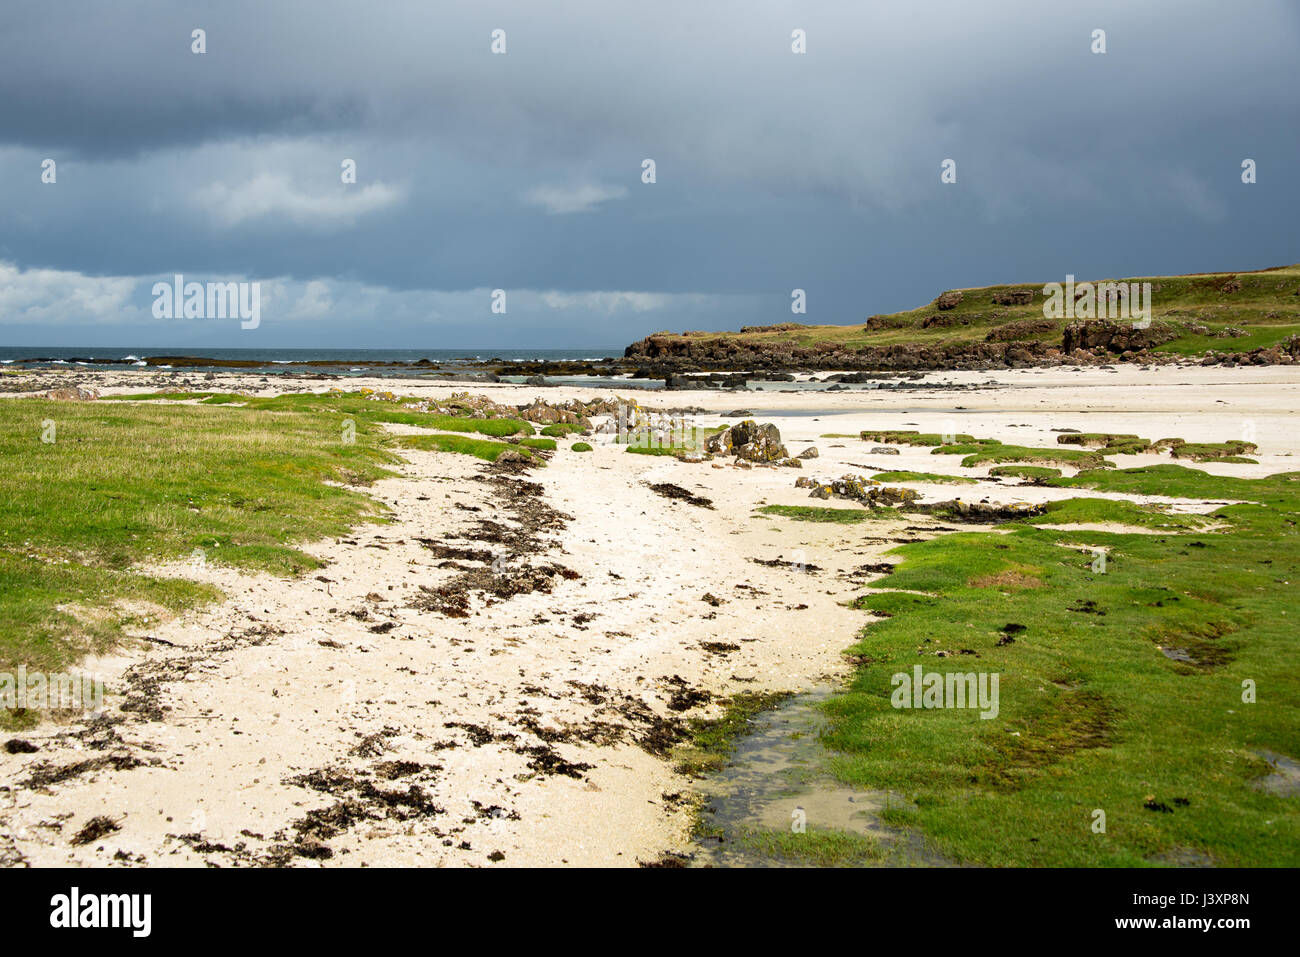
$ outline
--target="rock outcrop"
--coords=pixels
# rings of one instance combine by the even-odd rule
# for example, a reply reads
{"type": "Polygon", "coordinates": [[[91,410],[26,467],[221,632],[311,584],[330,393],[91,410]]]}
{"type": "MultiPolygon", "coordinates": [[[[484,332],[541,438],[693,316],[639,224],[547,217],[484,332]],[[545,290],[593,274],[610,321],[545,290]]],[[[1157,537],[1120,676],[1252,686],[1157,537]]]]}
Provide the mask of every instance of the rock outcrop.
{"type": "Polygon", "coordinates": [[[1093,352],[1102,351],[1116,354],[1128,352],[1139,352],[1162,345],[1180,336],[1183,331],[1172,324],[1161,322],[1154,322],[1141,328],[1132,324],[1100,319],[1074,322],[1066,327],[1063,334],[1062,349],[1067,354],[1080,350],[1093,352]]]}
{"type": "Polygon", "coordinates": [[[838,479],[826,480],[815,478],[801,478],[796,480],[795,487],[811,489],[810,497],[825,499],[838,498],[856,501],[872,507],[913,505],[920,495],[914,490],[885,486],[878,482],[860,475],[847,474],[838,479]]]}

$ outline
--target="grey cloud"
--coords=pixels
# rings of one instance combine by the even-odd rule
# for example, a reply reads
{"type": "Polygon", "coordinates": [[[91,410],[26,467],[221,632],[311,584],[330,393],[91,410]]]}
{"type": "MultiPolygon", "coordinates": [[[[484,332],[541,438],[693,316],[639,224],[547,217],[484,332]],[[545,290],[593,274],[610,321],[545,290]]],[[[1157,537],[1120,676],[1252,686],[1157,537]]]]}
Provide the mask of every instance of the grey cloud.
{"type": "MultiPolygon", "coordinates": [[[[629,339],[658,327],[777,320],[793,286],[809,289],[810,321],[853,322],[870,313],[915,305],[948,286],[1015,280],[1262,266],[1294,261],[1295,158],[1300,154],[1300,13],[1285,0],[1101,2],[1070,6],[1031,0],[873,4],[665,0],[651,5],[584,2],[369,5],[338,0],[272,4],[243,0],[190,6],[88,2],[5,8],[0,25],[0,260],[106,277],[198,272],[321,282],[337,306],[337,285],[353,281],[396,292],[494,288],[743,298],[758,314],[614,315],[610,340],[629,339]],[[1243,156],[1260,162],[1259,184],[1244,189],[1237,174],[1243,156]],[[39,183],[40,159],[60,161],[58,186],[39,183]],[[357,186],[339,184],[339,161],[357,159],[357,186]],[[1087,52],[1092,28],[1107,29],[1108,54],[1087,52]],[[191,28],[207,29],[208,53],[189,53],[191,28]],[[490,54],[489,33],[507,29],[509,54],[490,54]],[[791,55],[789,33],[806,28],[809,53],[791,55]],[[940,185],[939,163],[956,159],[958,184],[940,185]],[[658,183],[640,183],[641,162],[656,159],[658,183]]],[[[378,317],[370,332],[399,342],[413,328],[378,317]]]]}

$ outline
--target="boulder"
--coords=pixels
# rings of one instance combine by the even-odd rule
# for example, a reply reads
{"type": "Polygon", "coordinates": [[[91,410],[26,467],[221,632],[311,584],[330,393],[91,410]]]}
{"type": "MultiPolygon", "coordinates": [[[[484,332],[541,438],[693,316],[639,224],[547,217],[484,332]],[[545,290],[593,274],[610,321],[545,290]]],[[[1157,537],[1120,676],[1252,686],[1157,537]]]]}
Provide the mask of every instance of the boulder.
{"type": "Polygon", "coordinates": [[[961,303],[964,297],[962,291],[951,290],[943,293],[934,300],[935,307],[941,310],[949,310],[954,308],[961,303]]]}
{"type": "Polygon", "coordinates": [[[93,389],[85,389],[78,387],[63,387],[50,390],[43,396],[48,399],[70,401],[92,401],[99,397],[98,391],[93,389]]]}
{"type": "Polygon", "coordinates": [[[519,463],[524,464],[534,464],[534,460],[532,456],[527,453],[512,448],[500,452],[494,462],[497,464],[519,463]]]}
{"type": "Polygon", "coordinates": [[[809,447],[797,455],[798,459],[810,460],[819,457],[819,450],[815,447],[809,447]]]}
{"type": "Polygon", "coordinates": [[[767,463],[780,461],[791,457],[781,441],[779,430],[771,423],[759,424],[751,419],[747,419],[709,437],[706,441],[705,451],[716,454],[732,454],[745,461],[767,463]]]}

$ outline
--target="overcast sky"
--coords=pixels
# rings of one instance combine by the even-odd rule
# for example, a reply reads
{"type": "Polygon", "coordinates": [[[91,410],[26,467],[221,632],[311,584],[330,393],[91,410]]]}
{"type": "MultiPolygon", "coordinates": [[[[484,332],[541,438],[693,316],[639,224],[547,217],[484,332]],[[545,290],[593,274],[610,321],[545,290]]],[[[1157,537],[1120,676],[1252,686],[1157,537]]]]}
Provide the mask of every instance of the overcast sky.
{"type": "Polygon", "coordinates": [[[719,329],[779,321],[846,323],[923,303],[947,287],[1263,267],[1300,261],[1300,5],[1293,0],[1071,0],[890,0],[726,0],[433,2],[51,0],[0,5],[0,345],[220,347],[589,347],[610,351],[657,329],[719,329]],[[251,331],[228,319],[154,319],[152,285],[182,272],[187,281],[260,281],[262,324],[251,331]],[[806,289],[807,315],[790,314],[793,288],[806,289]],[[491,290],[506,290],[506,314],[491,312],[491,290]],[[1241,183],[1241,162],[1256,160],[1257,183],[1241,183]],[[343,160],[356,161],[357,183],[341,182],[343,160]],[[192,53],[192,30],[206,31],[206,53],[192,53]],[[941,183],[943,160],[955,160],[957,182],[941,183]],[[806,31],[806,54],[792,53],[793,30],[806,31]],[[1092,53],[1094,29],[1105,29],[1106,53],[1092,53]],[[655,160],[656,183],[641,182],[645,158],[655,160]],[[42,182],[43,160],[55,160],[56,182],[42,182]],[[491,52],[495,29],[505,31],[506,53],[491,52]]]}

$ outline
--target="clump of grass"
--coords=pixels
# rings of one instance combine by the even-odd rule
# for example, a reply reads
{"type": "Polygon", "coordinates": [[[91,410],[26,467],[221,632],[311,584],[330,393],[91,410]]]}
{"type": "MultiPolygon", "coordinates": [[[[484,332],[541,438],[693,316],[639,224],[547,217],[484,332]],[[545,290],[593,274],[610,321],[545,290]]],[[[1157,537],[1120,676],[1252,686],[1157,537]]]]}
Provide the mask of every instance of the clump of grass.
{"type": "MultiPolygon", "coordinates": [[[[969,468],[991,463],[1003,463],[1012,462],[1070,466],[1079,469],[1098,469],[1112,467],[1099,453],[1081,450],[1042,448],[1006,445],[999,445],[980,450],[971,450],[969,446],[961,448],[961,452],[969,452],[960,464],[969,468]]],[[[957,446],[935,449],[936,453],[952,450],[956,451],[957,446]]]]}
{"type": "Polygon", "coordinates": [[[901,444],[915,446],[974,445],[979,446],[1000,444],[997,440],[987,439],[977,439],[968,434],[960,433],[945,437],[938,433],[923,433],[913,430],[865,430],[860,433],[861,440],[889,444],[901,444]]]}
{"type": "Polygon", "coordinates": [[[588,442],[576,442],[571,446],[571,450],[577,452],[589,452],[593,451],[593,447],[588,442]]]}
{"type": "Polygon", "coordinates": [[[538,438],[525,438],[520,440],[519,444],[526,447],[536,449],[552,451],[556,450],[557,444],[553,438],[538,438]]]}
{"type": "Polygon", "coordinates": [[[582,433],[584,430],[582,426],[568,423],[556,423],[547,425],[540,430],[540,435],[556,438],[566,437],[571,434],[578,433],[582,433]]]}
{"type": "Polygon", "coordinates": [[[776,515],[800,521],[851,524],[868,520],[874,515],[870,510],[809,506],[765,505],[757,509],[760,514],[776,515]]]}
{"type": "Polygon", "coordinates": [[[1135,443],[1150,446],[1151,442],[1134,434],[1114,433],[1094,433],[1072,432],[1058,435],[1057,440],[1059,444],[1077,445],[1087,448],[1103,448],[1113,446],[1133,444],[1135,443]]]}
{"type": "Polygon", "coordinates": [[[1037,483],[1043,483],[1050,479],[1058,478],[1062,474],[1060,469],[1040,466],[997,466],[989,470],[990,477],[999,477],[1018,478],[1037,483]]]}
{"type": "Polygon", "coordinates": [[[969,477],[948,475],[936,473],[908,471],[888,471],[874,474],[873,479],[880,482],[925,482],[947,484],[975,484],[977,480],[969,477]]]}
{"type": "MultiPolygon", "coordinates": [[[[1236,440],[1219,443],[1184,443],[1174,446],[1170,450],[1171,457],[1177,459],[1187,459],[1197,462],[1221,461],[1235,459],[1240,461],[1245,454],[1257,452],[1257,444],[1236,440]]],[[[1245,459],[1244,461],[1254,464],[1253,460],[1245,459]]]]}
{"type": "Polygon", "coordinates": [[[642,455],[678,457],[698,452],[697,448],[666,445],[647,446],[643,445],[628,445],[625,449],[626,453],[642,455]]]}
{"type": "MultiPolygon", "coordinates": [[[[399,444],[404,447],[428,451],[439,451],[470,455],[494,463],[498,457],[505,452],[514,450],[531,457],[532,453],[528,448],[508,443],[504,443],[458,435],[435,433],[426,435],[409,435],[399,437],[399,444]]],[[[539,459],[535,459],[537,465],[545,464],[539,459]]]]}

